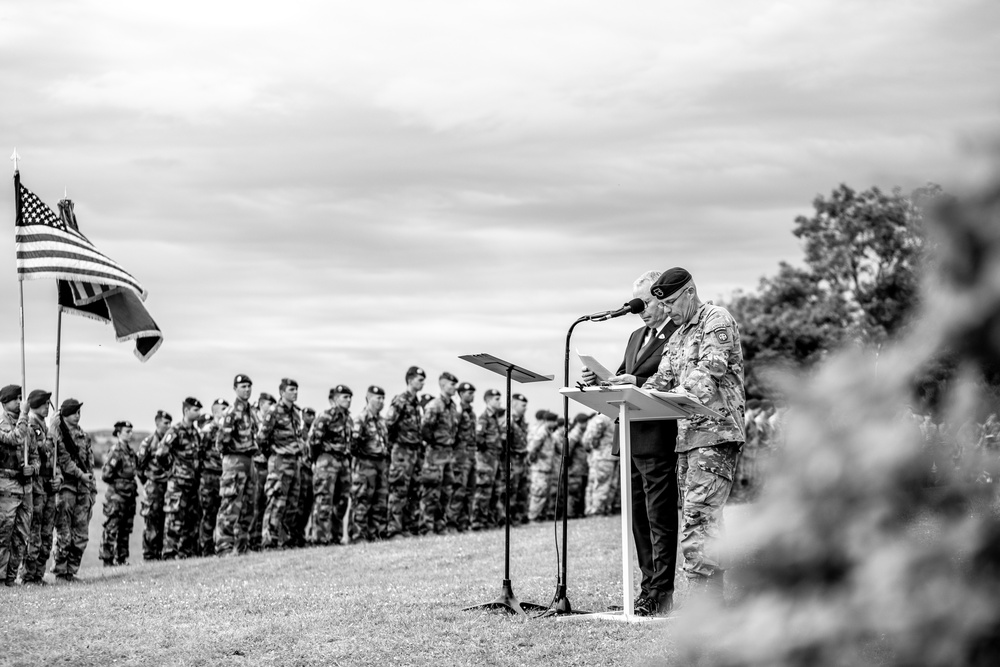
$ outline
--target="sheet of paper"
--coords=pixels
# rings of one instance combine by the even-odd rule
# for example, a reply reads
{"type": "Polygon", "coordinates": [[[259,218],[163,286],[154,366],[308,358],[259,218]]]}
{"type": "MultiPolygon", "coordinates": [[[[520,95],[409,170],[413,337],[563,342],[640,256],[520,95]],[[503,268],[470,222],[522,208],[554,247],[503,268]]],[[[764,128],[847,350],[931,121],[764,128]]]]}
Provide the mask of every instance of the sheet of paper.
{"type": "Polygon", "coordinates": [[[599,380],[604,381],[616,374],[610,371],[597,361],[594,357],[581,353],[579,349],[577,349],[577,355],[585,366],[597,376],[599,380]]]}

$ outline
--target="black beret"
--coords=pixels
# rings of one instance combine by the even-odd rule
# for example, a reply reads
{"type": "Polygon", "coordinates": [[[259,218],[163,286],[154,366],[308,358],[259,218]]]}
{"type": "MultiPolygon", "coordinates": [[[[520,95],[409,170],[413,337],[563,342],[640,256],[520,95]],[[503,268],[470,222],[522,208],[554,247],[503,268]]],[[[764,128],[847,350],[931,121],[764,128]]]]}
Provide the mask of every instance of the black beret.
{"type": "Polygon", "coordinates": [[[590,420],[591,415],[586,413],[578,413],[573,419],[573,424],[583,424],[590,420]]]}
{"type": "Polygon", "coordinates": [[[199,400],[193,397],[188,397],[184,399],[183,404],[186,407],[202,408],[203,406],[199,400]]]}
{"type": "Polygon", "coordinates": [[[678,291],[688,283],[692,278],[691,274],[685,269],[678,267],[674,267],[664,272],[651,287],[651,294],[658,299],[663,299],[678,291]]]}
{"type": "Polygon", "coordinates": [[[77,400],[72,398],[68,398],[62,402],[60,409],[61,416],[65,417],[70,416],[79,411],[83,404],[77,400]]]}
{"type": "Polygon", "coordinates": [[[229,407],[229,405],[228,401],[223,398],[218,398],[213,401],[212,407],[213,406],[220,405],[224,407],[229,407]]]}
{"type": "Polygon", "coordinates": [[[310,407],[307,407],[303,409],[303,414],[307,414],[314,415],[316,414],[316,410],[310,407]]]}
{"type": "Polygon", "coordinates": [[[484,401],[496,397],[501,396],[501,392],[495,389],[490,388],[486,390],[483,395],[484,401]]]}
{"type": "Polygon", "coordinates": [[[471,383],[467,382],[463,382],[458,385],[457,391],[461,393],[467,391],[474,391],[477,389],[471,383]]]}
{"type": "Polygon", "coordinates": [[[458,382],[458,378],[450,372],[444,371],[438,378],[452,382],[458,382]]]}
{"type": "Polygon", "coordinates": [[[122,428],[133,428],[132,423],[126,420],[122,420],[124,421],[119,421],[114,424],[114,432],[116,433],[120,432],[122,428]]]}
{"type": "Polygon", "coordinates": [[[514,400],[518,401],[522,401],[526,403],[528,402],[528,399],[522,394],[518,393],[514,393],[511,397],[513,401],[514,400]]]}
{"type": "Polygon", "coordinates": [[[239,374],[234,377],[233,385],[234,387],[239,384],[243,383],[247,383],[252,385],[252,379],[247,375],[243,374],[239,374]]]}
{"type": "Polygon", "coordinates": [[[266,400],[276,404],[277,400],[270,394],[266,392],[261,392],[258,398],[258,404],[262,400],[266,400]]]}
{"type": "Polygon", "coordinates": [[[410,366],[406,373],[405,380],[407,383],[412,378],[418,376],[426,379],[426,372],[422,368],[415,366],[410,366]]]}
{"type": "Polygon", "coordinates": [[[368,394],[376,395],[381,396],[385,396],[385,391],[380,387],[375,385],[371,385],[367,390],[368,394]]]}
{"type": "Polygon", "coordinates": [[[42,390],[37,389],[31,391],[28,396],[28,403],[30,408],[36,409],[47,403],[51,396],[51,392],[47,392],[42,390]]]}
{"type": "Polygon", "coordinates": [[[298,388],[299,386],[297,381],[293,379],[287,378],[283,378],[279,384],[279,391],[284,391],[286,388],[291,387],[298,388]]]}
{"type": "Polygon", "coordinates": [[[419,403],[421,407],[425,406],[434,399],[432,395],[426,393],[421,395],[419,399],[419,403]]]}
{"type": "Polygon", "coordinates": [[[0,403],[6,403],[21,397],[22,391],[20,386],[11,384],[12,385],[7,385],[0,389],[0,403]]]}
{"type": "Polygon", "coordinates": [[[172,415],[164,410],[158,410],[156,414],[154,419],[157,420],[164,419],[168,421],[173,421],[172,415]]]}
{"type": "Polygon", "coordinates": [[[330,390],[329,394],[329,398],[333,398],[339,394],[345,394],[350,396],[354,396],[352,390],[347,385],[339,384],[330,390]]]}

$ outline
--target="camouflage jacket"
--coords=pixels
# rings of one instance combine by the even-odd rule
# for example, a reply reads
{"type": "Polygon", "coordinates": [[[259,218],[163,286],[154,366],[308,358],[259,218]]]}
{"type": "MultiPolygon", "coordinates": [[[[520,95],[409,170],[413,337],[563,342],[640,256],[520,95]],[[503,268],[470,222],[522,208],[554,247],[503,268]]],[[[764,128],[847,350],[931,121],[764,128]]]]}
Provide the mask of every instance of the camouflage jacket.
{"type": "Polygon", "coordinates": [[[258,424],[255,412],[251,408],[248,402],[237,397],[232,404],[226,411],[219,429],[216,434],[217,447],[223,455],[232,454],[238,454],[251,456],[258,453],[256,439],[258,424]]]}
{"type": "Polygon", "coordinates": [[[26,440],[28,436],[28,415],[11,414],[0,408],[0,449],[0,468],[11,474],[20,473],[24,462],[24,449],[26,440]]]}
{"type": "Polygon", "coordinates": [[[512,416],[511,423],[512,431],[510,435],[511,454],[515,455],[526,454],[528,445],[528,427],[525,416],[521,414],[520,418],[512,416]]]}
{"type": "Polygon", "coordinates": [[[167,456],[170,463],[169,479],[186,483],[192,483],[197,482],[201,468],[201,440],[197,427],[193,424],[189,426],[182,421],[171,426],[164,436],[159,445],[159,452],[161,456],[167,456]]]}
{"type": "Polygon", "coordinates": [[[44,419],[33,413],[29,413],[28,426],[28,436],[31,440],[39,458],[39,469],[33,479],[33,493],[55,493],[54,483],[55,467],[55,462],[52,442],[48,434],[48,429],[44,419]]]}
{"type": "MultiPolygon", "coordinates": [[[[569,466],[568,477],[587,477],[589,467],[587,460],[589,451],[584,443],[583,438],[586,428],[586,424],[576,424],[570,429],[568,438],[569,442],[569,466]]],[[[561,453],[561,439],[557,443],[561,453]]]]}
{"type": "Polygon", "coordinates": [[[474,451],[476,444],[476,417],[473,409],[471,405],[461,401],[455,445],[455,450],[463,450],[474,451]]]}
{"type": "Polygon", "coordinates": [[[726,309],[706,301],[698,310],[692,320],[680,326],[667,341],[657,372],[644,384],[643,388],[685,394],[699,403],[721,414],[722,418],[700,416],[678,421],[677,453],[728,442],[744,443],[744,424],[745,397],[743,359],[739,330],[736,322],[726,309]]]}
{"type": "Polygon", "coordinates": [[[610,418],[602,414],[598,414],[588,421],[582,439],[585,448],[589,450],[593,459],[598,460],[613,460],[618,458],[612,455],[616,425],[610,418]]]}
{"type": "Polygon", "coordinates": [[[556,445],[554,433],[543,423],[535,426],[528,437],[527,452],[527,458],[532,471],[550,473],[555,469],[556,445]]]}
{"type": "Polygon", "coordinates": [[[155,432],[148,436],[140,443],[137,455],[138,465],[137,472],[141,481],[165,482],[169,471],[170,463],[167,458],[159,454],[160,435],[155,432]]]}
{"type": "Polygon", "coordinates": [[[418,397],[413,393],[406,391],[394,397],[389,405],[385,419],[391,443],[403,445],[412,448],[419,448],[422,444],[421,426],[422,416],[418,397]]]}
{"type": "Polygon", "coordinates": [[[212,474],[221,475],[222,469],[222,456],[216,444],[216,438],[219,425],[214,419],[209,418],[202,427],[200,436],[201,444],[201,458],[202,472],[212,474]]]}
{"type": "Polygon", "coordinates": [[[299,408],[293,404],[289,406],[279,400],[267,413],[263,418],[260,433],[260,443],[261,451],[269,456],[274,455],[291,456],[296,457],[300,456],[304,446],[302,434],[302,420],[299,408]]]}
{"type": "Polygon", "coordinates": [[[498,414],[487,407],[479,416],[477,422],[476,441],[478,451],[499,454],[503,448],[502,435],[502,430],[498,414]]]}
{"type": "Polygon", "coordinates": [[[62,421],[68,431],[77,451],[75,456],[71,456],[65,442],[59,424],[63,418],[59,417],[51,435],[62,477],[61,489],[78,491],[86,488],[96,494],[96,483],[92,478],[88,481],[83,480],[85,475],[92,475],[95,463],[91,436],[78,426],[74,426],[62,421]]]}
{"type": "Polygon", "coordinates": [[[454,400],[439,395],[429,402],[425,408],[421,428],[421,433],[424,440],[428,445],[447,447],[454,447],[459,424],[459,413],[454,400]]]}
{"type": "Polygon", "coordinates": [[[387,427],[384,419],[380,416],[374,415],[366,408],[354,419],[352,454],[363,459],[385,459],[388,455],[387,442],[388,438],[387,427]]]}
{"type": "Polygon", "coordinates": [[[309,451],[311,460],[316,461],[321,454],[350,454],[353,435],[353,423],[348,409],[337,406],[329,409],[318,415],[309,433],[309,451]]]}
{"type": "Polygon", "coordinates": [[[133,497],[137,492],[136,477],[138,462],[137,455],[127,443],[115,442],[112,446],[102,469],[102,480],[120,494],[133,497]]]}

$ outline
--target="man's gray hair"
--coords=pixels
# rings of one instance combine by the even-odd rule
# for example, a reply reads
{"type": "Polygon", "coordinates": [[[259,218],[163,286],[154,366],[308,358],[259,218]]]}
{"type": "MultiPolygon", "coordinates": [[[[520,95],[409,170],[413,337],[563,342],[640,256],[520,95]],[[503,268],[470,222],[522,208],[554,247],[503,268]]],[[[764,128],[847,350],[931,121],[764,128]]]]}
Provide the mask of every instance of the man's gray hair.
{"type": "Polygon", "coordinates": [[[640,275],[635,281],[633,285],[633,290],[638,290],[645,284],[653,285],[662,274],[662,271],[653,270],[649,270],[640,275]]]}

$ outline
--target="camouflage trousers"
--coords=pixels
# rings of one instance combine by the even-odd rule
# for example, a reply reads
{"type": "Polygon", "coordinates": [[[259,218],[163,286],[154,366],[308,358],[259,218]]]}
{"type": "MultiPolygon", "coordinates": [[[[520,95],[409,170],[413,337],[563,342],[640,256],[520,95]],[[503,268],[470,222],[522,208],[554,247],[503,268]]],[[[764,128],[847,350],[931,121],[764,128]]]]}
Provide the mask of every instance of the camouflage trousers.
{"type": "Polygon", "coordinates": [[[0,575],[4,576],[6,583],[13,585],[22,560],[26,554],[33,507],[33,497],[31,484],[24,485],[13,479],[0,478],[0,575]]]}
{"type": "Polygon", "coordinates": [[[249,534],[254,512],[257,483],[257,469],[249,455],[231,454],[223,456],[223,471],[220,481],[220,504],[214,536],[216,555],[245,554],[249,547],[249,534]]]}
{"type": "Polygon", "coordinates": [[[199,482],[198,492],[200,511],[198,538],[199,556],[215,555],[215,545],[214,536],[219,510],[221,505],[220,488],[221,473],[202,471],[199,482]]]}
{"type": "Polygon", "coordinates": [[[613,513],[615,505],[615,499],[618,495],[619,483],[619,461],[614,459],[600,459],[596,458],[590,461],[585,502],[585,516],[608,515],[613,513]]]}
{"type": "Polygon", "coordinates": [[[57,533],[54,572],[57,576],[76,575],[79,569],[83,553],[89,541],[89,527],[96,493],[81,482],[77,488],[62,488],[57,499],[56,510],[56,527],[57,533]]]}
{"type": "Polygon", "coordinates": [[[36,488],[33,493],[33,507],[27,552],[22,564],[22,582],[37,582],[43,579],[46,564],[51,554],[55,521],[56,493],[46,493],[36,488]]]}
{"type": "Polygon", "coordinates": [[[388,492],[386,481],[388,464],[384,459],[376,459],[355,458],[353,463],[351,496],[353,505],[350,529],[351,541],[363,539],[370,541],[386,536],[387,524],[387,502],[388,492]]]}
{"type": "Polygon", "coordinates": [[[472,530],[479,530],[496,525],[495,505],[496,501],[496,481],[499,464],[499,458],[497,453],[493,451],[476,451],[475,456],[475,463],[474,468],[475,484],[472,501],[472,530]]]}
{"type": "Polygon", "coordinates": [[[447,527],[457,529],[460,533],[468,530],[471,524],[471,501],[475,486],[475,449],[456,448],[455,453],[453,482],[449,491],[446,506],[446,521],[447,527]]]}
{"type": "Polygon", "coordinates": [[[249,528],[249,549],[256,551],[261,549],[263,525],[267,502],[266,488],[266,482],[268,474],[268,465],[266,461],[260,461],[255,459],[253,463],[256,473],[254,480],[254,488],[252,504],[251,521],[249,528]]]}
{"type": "Polygon", "coordinates": [[[528,515],[529,521],[540,521],[554,517],[556,496],[558,478],[554,470],[531,469],[530,474],[530,493],[528,515]]]}
{"type": "Polygon", "coordinates": [[[135,493],[120,492],[113,487],[109,487],[106,492],[103,507],[103,513],[105,517],[99,555],[104,564],[123,564],[129,559],[129,540],[132,532],[136,506],[136,500],[135,493]]]}
{"type": "Polygon", "coordinates": [[[677,462],[678,488],[681,500],[681,523],[679,541],[684,560],[683,569],[689,580],[710,577],[718,570],[723,570],[717,545],[723,529],[723,509],[731,491],[740,445],[736,443],[723,443],[715,446],[692,449],[687,452],[678,453],[677,462]]]}
{"type": "MultiPolygon", "coordinates": [[[[516,452],[511,456],[510,489],[510,525],[516,525],[527,523],[528,519],[527,513],[530,487],[525,453],[516,452]]],[[[506,479],[505,460],[501,457],[499,463],[495,483],[498,490],[496,494],[497,499],[496,512],[499,524],[503,525],[506,509],[506,479]]]]}
{"type": "Polygon", "coordinates": [[[200,513],[197,481],[189,480],[170,479],[167,484],[165,503],[165,535],[163,551],[163,559],[194,557],[198,555],[198,537],[200,513]]]}
{"type": "Polygon", "coordinates": [[[290,520],[291,540],[293,547],[304,547],[308,541],[313,542],[311,535],[307,535],[310,530],[309,526],[314,500],[314,483],[312,467],[308,462],[300,459],[299,466],[299,491],[295,507],[294,517],[290,520]]]}
{"type": "Polygon", "coordinates": [[[144,486],[145,494],[141,504],[140,513],[144,520],[143,543],[143,559],[148,560],[158,560],[162,557],[165,516],[164,506],[166,491],[166,481],[147,480],[144,486]]]}
{"type": "Polygon", "coordinates": [[[345,454],[326,454],[319,455],[313,470],[313,488],[314,500],[312,516],[313,536],[315,543],[325,545],[333,543],[340,544],[343,538],[343,527],[350,497],[351,481],[351,458],[345,454]]]}
{"type": "Polygon", "coordinates": [[[390,462],[387,475],[388,495],[388,535],[392,536],[405,532],[417,532],[419,521],[419,504],[420,490],[419,477],[421,469],[421,451],[417,448],[397,444],[392,449],[390,462]]]}
{"type": "Polygon", "coordinates": [[[299,461],[297,456],[273,454],[269,457],[267,478],[265,484],[265,491],[267,502],[263,522],[261,547],[266,548],[288,547],[292,545],[290,530],[290,519],[295,516],[295,508],[298,497],[299,477],[299,461]]]}
{"type": "Polygon", "coordinates": [[[421,488],[419,534],[426,534],[430,532],[443,533],[446,523],[446,490],[450,490],[454,482],[454,448],[449,446],[429,445],[426,450],[419,480],[421,488]]]}
{"type": "Polygon", "coordinates": [[[587,483],[587,476],[573,475],[571,474],[568,479],[567,504],[570,518],[579,518],[585,516],[585,503],[587,483]]]}

